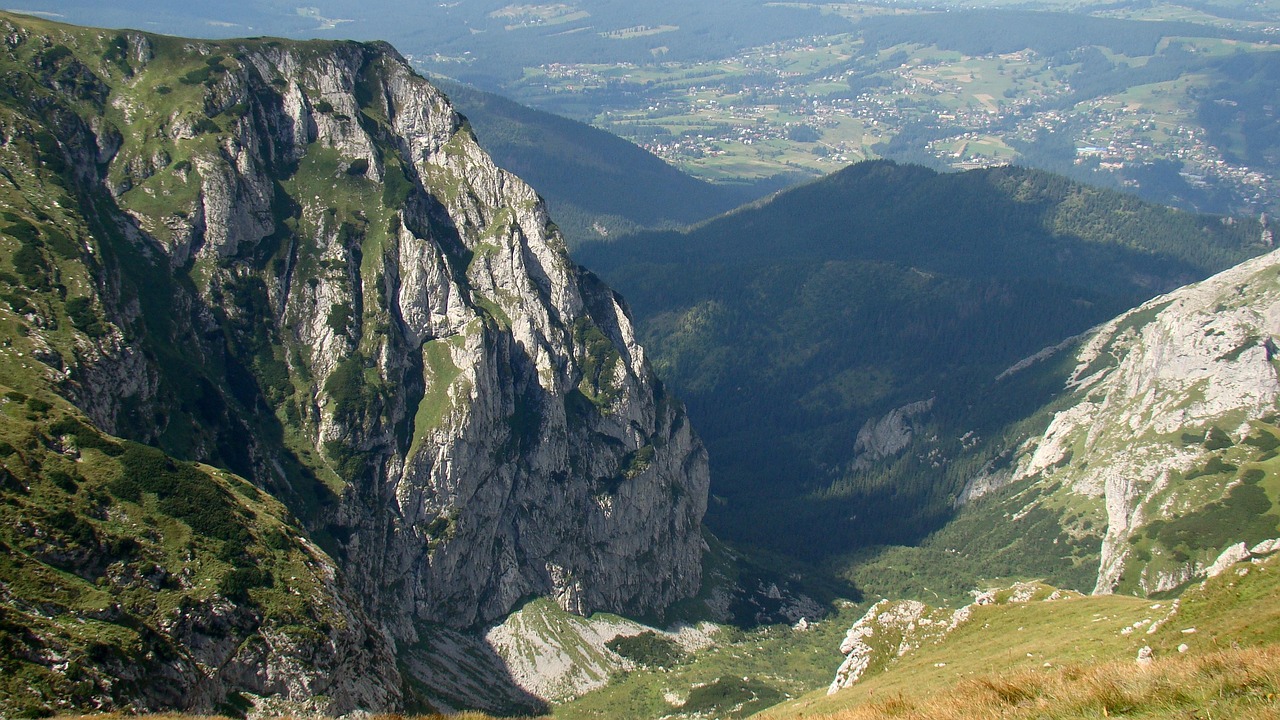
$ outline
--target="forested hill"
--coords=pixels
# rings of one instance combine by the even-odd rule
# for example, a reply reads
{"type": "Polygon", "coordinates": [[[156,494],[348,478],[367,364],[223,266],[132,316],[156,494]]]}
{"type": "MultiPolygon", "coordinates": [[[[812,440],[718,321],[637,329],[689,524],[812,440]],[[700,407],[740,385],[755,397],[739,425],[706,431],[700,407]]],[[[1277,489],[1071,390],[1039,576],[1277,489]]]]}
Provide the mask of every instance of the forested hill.
{"type": "Polygon", "coordinates": [[[987,408],[982,418],[970,415],[971,397],[1013,363],[1160,293],[1208,275],[1265,249],[1259,222],[1190,215],[1040,172],[1010,167],[950,174],[878,160],[858,165],[686,232],[649,233],[585,247],[575,255],[627,296],[662,375],[684,397],[711,453],[715,497],[709,517],[715,531],[728,538],[809,556],[887,542],[909,543],[947,520],[958,481],[945,456],[916,460],[913,472],[884,474],[897,459],[882,452],[906,434],[961,427],[979,432],[1000,426],[1045,399],[1035,387],[987,408]],[[916,402],[876,434],[869,420],[916,402]],[[849,486],[850,475],[875,476],[851,493],[830,493],[832,485],[849,486]]]}
{"type": "Polygon", "coordinates": [[[689,176],[628,141],[583,123],[529,108],[502,97],[449,81],[437,81],[472,125],[482,146],[494,157],[496,163],[530,182],[542,195],[571,244],[641,229],[688,225],[722,213],[766,193],[766,188],[745,183],[716,185],[689,176]]]}

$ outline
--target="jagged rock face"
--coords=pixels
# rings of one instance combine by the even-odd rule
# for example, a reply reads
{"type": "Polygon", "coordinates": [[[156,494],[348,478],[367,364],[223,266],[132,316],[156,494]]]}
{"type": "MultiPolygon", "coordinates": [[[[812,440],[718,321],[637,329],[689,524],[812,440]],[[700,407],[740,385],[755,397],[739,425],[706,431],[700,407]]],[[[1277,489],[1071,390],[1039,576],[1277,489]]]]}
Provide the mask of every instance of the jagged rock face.
{"type": "Polygon", "coordinates": [[[416,620],[464,626],[498,618],[530,594],[552,594],[568,610],[658,611],[699,587],[700,527],[707,487],[704,453],[678,407],[662,395],[618,297],[572,264],[536,193],[491,162],[443,97],[386,48],[344,44],[315,59],[283,46],[242,50],[236,64],[206,95],[206,105],[248,107],[212,153],[192,156],[201,187],[191,213],[203,221],[167,248],[175,266],[190,258],[207,279],[202,301],[232,316],[237,307],[218,306],[218,288],[243,284],[252,269],[235,260],[281,231],[273,183],[318,183],[356,194],[384,190],[383,202],[345,207],[335,196],[294,194],[297,229],[282,273],[255,273],[264,285],[282,345],[301,348],[301,367],[313,380],[301,404],[311,443],[346,483],[336,523],[348,534],[346,572],[398,637],[412,639],[416,620]],[[384,196],[393,181],[403,184],[396,203],[384,196]],[[290,163],[297,167],[292,178],[279,176],[290,163]]]}
{"type": "MultiPolygon", "coordinates": [[[[695,591],[700,577],[700,525],[708,485],[704,453],[678,406],[661,393],[619,298],[573,264],[534,190],[491,163],[444,97],[387,48],[344,43],[320,54],[271,44],[242,47],[204,97],[205,106],[240,109],[209,152],[190,152],[200,188],[187,216],[199,218],[186,236],[173,235],[165,247],[175,268],[189,260],[205,285],[199,300],[214,313],[237,314],[225,291],[260,280],[276,338],[296,353],[291,375],[311,378],[297,405],[309,443],[345,484],[335,524],[344,533],[348,575],[399,639],[414,639],[413,623],[427,621],[463,627],[501,617],[524,597],[551,593],[570,611],[654,612],[695,591]],[[242,260],[279,240],[281,205],[289,202],[293,227],[266,273],[242,260]]],[[[143,229],[159,229],[156,215],[133,211],[143,229]]],[[[132,154],[127,132],[116,165],[132,154]]],[[[120,198],[126,209],[146,179],[120,198]]],[[[195,47],[207,59],[227,49],[195,47]]]]}
{"type": "Polygon", "coordinates": [[[422,622],[468,629],[501,617],[532,595],[547,595],[571,612],[658,613],[699,586],[708,477],[705,451],[676,403],[652,375],[621,298],[572,262],[537,193],[490,161],[445,98],[386,46],[355,43],[207,42],[68,29],[37,31],[3,20],[13,61],[35,63],[41,119],[59,117],[51,132],[83,209],[93,286],[84,289],[105,330],[81,338],[49,381],[102,429],[236,471],[283,500],[335,560],[342,583],[394,644],[417,643],[422,622]]]}
{"type": "MultiPolygon", "coordinates": [[[[1067,385],[1077,401],[1054,416],[1045,433],[1022,448],[1012,479],[1040,478],[1075,495],[1101,500],[1107,527],[1095,592],[1111,592],[1120,585],[1127,566],[1133,565],[1135,532],[1156,520],[1165,521],[1198,512],[1236,487],[1250,483],[1245,464],[1253,456],[1238,450],[1268,437],[1255,421],[1275,417],[1280,399],[1280,372],[1277,368],[1275,339],[1280,333],[1280,254],[1272,253],[1244,263],[1207,280],[1153,300],[1097,329],[1078,349],[1077,366],[1067,385]]],[[[1134,572],[1143,574],[1136,590],[1166,590],[1203,573],[1221,548],[1245,538],[1239,537],[1157,571],[1138,562],[1134,572]]]]}
{"type": "MultiPolygon", "coordinates": [[[[656,611],[697,588],[701,543],[698,530],[707,485],[703,454],[678,409],[658,395],[627,317],[614,294],[574,268],[534,191],[490,162],[440,95],[393,56],[363,50],[316,67],[286,55],[261,61],[281,70],[291,88],[314,83],[339,113],[360,114],[354,91],[364,72],[409,172],[423,182],[426,194],[410,193],[403,208],[392,208],[390,224],[399,226],[370,273],[320,282],[315,290],[291,282],[283,317],[301,341],[316,349],[310,365],[317,378],[330,378],[351,344],[313,312],[337,305],[357,306],[355,294],[387,296],[388,338],[368,347],[381,381],[410,395],[420,382],[425,396],[378,428],[342,421],[332,395],[318,392],[319,441],[374,448],[386,458],[371,469],[378,481],[355,477],[343,511],[356,536],[351,551],[355,567],[384,566],[384,574],[365,586],[381,592],[402,576],[413,578],[414,592],[387,594],[387,615],[464,625],[499,617],[528,595],[553,593],[567,610],[656,611]],[[416,415],[409,449],[398,448],[391,429],[416,415]],[[462,277],[450,252],[472,256],[462,277]],[[431,418],[422,406],[434,400],[449,406],[431,418]],[[444,538],[431,538],[428,528],[445,517],[444,538]],[[396,511],[368,514],[369,505],[396,511]]],[[[387,170],[371,150],[378,143],[357,125],[316,122],[313,144],[335,147],[343,162],[365,160],[379,176],[387,170]]],[[[350,268],[360,259],[325,227],[315,241],[350,268]]],[[[248,229],[254,241],[253,206],[240,205],[236,216],[210,226],[248,229]]],[[[263,179],[239,172],[237,196],[259,197],[263,179]]],[[[249,122],[242,146],[259,145],[249,122]]],[[[325,211],[301,198],[303,215],[325,211]]],[[[289,117],[295,127],[306,127],[304,117],[289,117]]]]}

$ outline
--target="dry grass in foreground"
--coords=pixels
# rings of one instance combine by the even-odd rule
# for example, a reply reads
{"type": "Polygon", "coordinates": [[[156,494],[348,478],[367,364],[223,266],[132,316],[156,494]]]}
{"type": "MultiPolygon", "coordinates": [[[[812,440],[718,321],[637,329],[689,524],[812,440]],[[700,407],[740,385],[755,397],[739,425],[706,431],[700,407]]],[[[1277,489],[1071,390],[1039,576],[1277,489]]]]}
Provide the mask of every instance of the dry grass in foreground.
{"type": "Polygon", "coordinates": [[[1144,667],[1132,661],[995,675],[965,681],[948,690],[917,699],[903,695],[873,700],[854,708],[829,715],[805,716],[833,720],[878,720],[886,717],[907,720],[979,720],[987,718],[1042,720],[1096,719],[1106,717],[1259,720],[1280,720],[1280,648],[1272,647],[1222,651],[1199,657],[1170,657],[1144,667]]]}
{"type": "MultiPolygon", "coordinates": [[[[141,715],[130,715],[123,712],[102,712],[94,715],[58,715],[51,720],[237,720],[227,715],[198,715],[181,712],[153,712],[141,715]]],[[[486,715],[481,712],[462,712],[456,715],[401,715],[397,713],[368,715],[365,720],[498,720],[491,715],[486,715]]],[[[272,720],[318,720],[315,715],[280,715],[272,720]]],[[[500,720],[550,720],[545,717],[503,717],[500,720]]]]}

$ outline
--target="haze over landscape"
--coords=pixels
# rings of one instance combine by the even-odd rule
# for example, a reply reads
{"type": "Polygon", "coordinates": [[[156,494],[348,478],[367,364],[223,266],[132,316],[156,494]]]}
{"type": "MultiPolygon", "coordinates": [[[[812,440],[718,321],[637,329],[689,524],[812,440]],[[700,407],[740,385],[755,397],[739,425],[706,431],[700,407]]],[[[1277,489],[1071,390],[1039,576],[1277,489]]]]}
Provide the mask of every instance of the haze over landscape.
{"type": "Polygon", "coordinates": [[[977,2],[572,2],[541,4],[234,0],[210,6],[34,0],[0,14],[0,717],[185,712],[254,718],[377,713],[576,717],[1275,717],[1279,714],[1280,386],[1280,119],[1280,7],[1266,0],[977,2]]]}

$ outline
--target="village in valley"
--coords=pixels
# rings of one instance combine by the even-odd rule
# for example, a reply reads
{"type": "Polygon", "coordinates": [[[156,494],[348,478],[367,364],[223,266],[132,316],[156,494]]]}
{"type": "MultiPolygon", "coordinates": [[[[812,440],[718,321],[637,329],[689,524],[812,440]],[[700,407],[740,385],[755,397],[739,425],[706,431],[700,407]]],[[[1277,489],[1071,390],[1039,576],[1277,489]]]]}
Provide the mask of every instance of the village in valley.
{"type": "Polygon", "coordinates": [[[941,168],[966,169],[1016,163],[1040,166],[1124,188],[1157,181],[1184,185],[1189,199],[1199,192],[1214,199],[1213,212],[1264,212],[1280,208],[1280,185],[1275,182],[1275,163],[1256,168],[1215,142],[1202,120],[1205,102],[1227,106],[1232,100],[1212,97],[1212,79],[1194,61],[1170,77],[1120,87],[1080,88],[1097,73],[1135,71],[1168,57],[1202,60],[1248,52],[1270,55],[1276,49],[1269,43],[1194,37],[1160,45],[1155,56],[1129,56],[1096,47],[1050,56],[1028,49],[972,55],[915,43],[873,48],[855,33],[807,37],[769,44],[711,62],[665,61],[661,39],[668,28],[650,28],[652,63],[549,63],[526,69],[522,78],[502,90],[523,103],[588,122],[633,141],[691,174],[715,181],[816,176],[864,159],[888,156],[941,168]]]}

